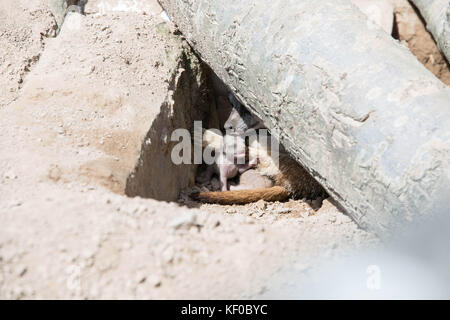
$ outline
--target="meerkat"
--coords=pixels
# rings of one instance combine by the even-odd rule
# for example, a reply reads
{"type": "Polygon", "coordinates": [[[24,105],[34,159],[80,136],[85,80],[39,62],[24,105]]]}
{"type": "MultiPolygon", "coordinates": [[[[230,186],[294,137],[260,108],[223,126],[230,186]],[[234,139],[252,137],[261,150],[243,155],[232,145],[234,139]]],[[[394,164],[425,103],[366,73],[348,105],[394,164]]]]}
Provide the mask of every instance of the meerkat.
{"type": "MultiPolygon", "coordinates": [[[[326,192],[318,182],[280,146],[278,163],[273,159],[270,144],[264,145],[260,143],[257,139],[253,139],[252,144],[248,147],[250,161],[257,156],[258,162],[254,170],[262,176],[268,178],[273,182],[272,186],[267,186],[267,183],[264,187],[248,190],[234,190],[218,192],[203,192],[192,194],[193,198],[202,202],[222,204],[228,205],[235,204],[244,204],[254,202],[259,200],[272,201],[285,201],[288,197],[297,198],[306,198],[310,199],[322,196],[326,196],[326,192]]],[[[233,95],[234,99],[233,108],[228,119],[225,123],[225,130],[234,134],[245,134],[249,129],[262,128],[262,121],[253,116],[233,95]]],[[[216,136],[205,130],[207,138],[205,145],[215,148],[221,140],[216,136]]]]}
{"type": "Polygon", "coordinates": [[[253,189],[268,188],[273,186],[273,182],[269,177],[265,176],[258,172],[254,167],[249,169],[239,175],[238,184],[234,185],[230,185],[230,190],[246,190],[253,189]]]}
{"type": "MultiPolygon", "coordinates": [[[[222,191],[226,191],[230,189],[230,186],[228,180],[256,166],[258,158],[254,157],[249,161],[245,160],[249,158],[248,149],[245,144],[245,140],[240,135],[236,135],[228,132],[223,136],[211,130],[203,130],[202,143],[203,147],[212,148],[218,156],[216,157],[214,165],[209,166],[202,176],[198,177],[197,181],[201,183],[211,180],[212,175],[215,173],[219,174],[220,187],[222,191]]],[[[238,103],[232,92],[228,95],[229,103],[233,106],[231,110],[237,107],[236,103],[238,103]]],[[[251,118],[247,119],[245,116],[238,118],[248,120],[246,127],[247,126],[253,125],[251,118]]]]}

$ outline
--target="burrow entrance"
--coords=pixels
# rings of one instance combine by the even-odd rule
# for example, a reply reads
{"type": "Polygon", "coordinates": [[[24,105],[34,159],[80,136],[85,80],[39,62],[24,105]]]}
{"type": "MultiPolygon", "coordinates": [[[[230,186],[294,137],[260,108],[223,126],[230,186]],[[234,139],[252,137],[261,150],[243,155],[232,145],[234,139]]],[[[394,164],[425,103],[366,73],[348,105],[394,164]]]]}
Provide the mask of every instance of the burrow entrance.
{"type": "MultiPolygon", "coordinates": [[[[203,129],[218,129],[224,133],[224,125],[231,112],[232,108],[227,96],[230,91],[227,87],[206,64],[202,62],[194,55],[186,55],[183,59],[177,73],[171,78],[169,93],[150,129],[142,145],[140,156],[133,171],[128,177],[126,182],[125,195],[132,197],[137,196],[165,201],[178,201],[192,206],[193,202],[186,201],[189,191],[220,191],[217,173],[208,181],[200,181],[199,177],[208,167],[204,164],[175,164],[172,160],[172,150],[180,141],[170,139],[175,129],[185,129],[193,135],[194,121],[201,121],[203,129]]],[[[239,185],[239,175],[229,182],[233,185],[239,185]]],[[[193,141],[191,140],[191,151],[194,151],[193,141]]],[[[322,200],[322,195],[316,203],[322,200]]],[[[195,159],[192,154],[191,160],[195,159]]],[[[312,179],[308,174],[308,179],[312,179]]]]}

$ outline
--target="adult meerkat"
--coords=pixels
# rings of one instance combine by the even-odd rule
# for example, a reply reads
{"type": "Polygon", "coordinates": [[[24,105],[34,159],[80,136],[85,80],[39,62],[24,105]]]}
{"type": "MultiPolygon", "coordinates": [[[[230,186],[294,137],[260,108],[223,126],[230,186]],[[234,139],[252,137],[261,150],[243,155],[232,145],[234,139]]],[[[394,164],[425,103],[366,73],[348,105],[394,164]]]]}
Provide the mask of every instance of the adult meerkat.
{"type": "MultiPolygon", "coordinates": [[[[288,197],[299,198],[306,198],[310,199],[326,195],[326,192],[320,184],[280,146],[278,164],[272,156],[271,143],[261,144],[259,139],[253,139],[248,148],[250,162],[257,157],[258,163],[254,170],[262,176],[269,178],[273,184],[271,187],[264,187],[246,190],[234,190],[218,192],[202,192],[193,194],[193,198],[206,203],[213,203],[229,205],[234,204],[244,204],[254,202],[259,200],[272,201],[285,201],[288,197]]],[[[247,133],[249,129],[259,129],[263,127],[262,122],[251,114],[234,96],[229,100],[232,101],[234,97],[233,108],[228,119],[225,123],[225,127],[227,133],[238,134],[243,134],[247,133]]],[[[222,143],[221,136],[207,129],[204,135],[204,145],[215,148],[222,143]]]]}

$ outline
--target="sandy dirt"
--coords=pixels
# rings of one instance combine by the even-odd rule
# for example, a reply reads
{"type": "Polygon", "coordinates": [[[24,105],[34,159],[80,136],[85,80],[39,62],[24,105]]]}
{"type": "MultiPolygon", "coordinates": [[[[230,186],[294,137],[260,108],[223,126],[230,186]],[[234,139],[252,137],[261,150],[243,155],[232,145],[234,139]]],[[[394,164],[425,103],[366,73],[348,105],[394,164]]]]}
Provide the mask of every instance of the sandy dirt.
{"type": "Polygon", "coordinates": [[[407,0],[388,0],[394,5],[395,25],[394,36],[407,46],[423,65],[445,84],[450,86],[450,67],[444,56],[439,50],[431,34],[427,31],[425,22],[421,16],[419,11],[407,0]]]}
{"type": "Polygon", "coordinates": [[[40,1],[36,1],[32,2],[21,0],[19,1],[1,1],[0,7],[0,108],[17,98],[25,76],[36,63],[39,59],[44,48],[45,40],[56,35],[56,22],[47,6],[40,1]]]}
{"type": "MultiPolygon", "coordinates": [[[[259,202],[244,206],[199,205],[182,194],[176,203],[124,196],[126,179],[138,160],[142,143],[156,115],[173,90],[168,80],[179,71],[172,60],[181,58],[174,53],[183,51],[182,40],[171,40],[173,27],[160,18],[160,10],[155,1],[140,1],[142,7],[101,7],[101,1],[90,1],[86,16],[70,14],[55,39],[56,23],[44,0],[29,2],[8,0],[0,4],[0,36],[0,184],[0,299],[68,298],[91,299],[123,298],[152,299],[179,298],[253,298],[276,290],[267,284],[269,280],[280,278],[285,266],[293,268],[301,278],[328,261],[379,245],[379,239],[360,228],[328,199],[312,202],[293,200],[283,203],[259,202]]],[[[279,282],[276,291],[292,284],[279,282]]]]}

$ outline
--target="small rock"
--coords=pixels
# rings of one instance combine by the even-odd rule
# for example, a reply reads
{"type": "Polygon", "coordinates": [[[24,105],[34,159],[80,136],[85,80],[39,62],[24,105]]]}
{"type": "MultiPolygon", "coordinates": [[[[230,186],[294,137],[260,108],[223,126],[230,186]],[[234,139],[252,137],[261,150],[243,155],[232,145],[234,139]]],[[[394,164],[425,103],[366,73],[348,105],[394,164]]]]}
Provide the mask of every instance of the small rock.
{"type": "Polygon", "coordinates": [[[50,168],[48,173],[48,177],[55,182],[57,182],[61,177],[62,173],[60,168],[56,165],[50,168]]]}
{"type": "Polygon", "coordinates": [[[4,174],[5,179],[11,179],[9,180],[17,179],[18,177],[13,171],[9,171],[4,174]]]}
{"type": "Polygon", "coordinates": [[[254,203],[255,210],[256,209],[265,210],[267,208],[267,204],[264,200],[260,200],[254,203]]]}
{"type": "Polygon", "coordinates": [[[23,203],[19,200],[14,200],[10,202],[9,207],[12,208],[21,206],[23,203]]]}
{"type": "Polygon", "coordinates": [[[163,262],[167,264],[172,262],[174,258],[174,251],[173,247],[168,247],[162,254],[162,258],[163,262]]]}
{"type": "Polygon", "coordinates": [[[154,287],[160,287],[162,283],[162,281],[160,277],[156,275],[151,275],[149,276],[148,276],[146,281],[147,281],[148,284],[154,287]]]}
{"type": "Polygon", "coordinates": [[[196,224],[197,217],[197,213],[186,212],[180,216],[174,219],[169,222],[168,226],[175,229],[180,229],[178,228],[184,227],[188,228],[196,224]]]}
{"type": "Polygon", "coordinates": [[[319,197],[317,198],[313,200],[312,200],[311,204],[312,208],[316,210],[320,208],[322,205],[323,198],[319,197]]]}
{"type": "Polygon", "coordinates": [[[276,212],[277,214],[281,214],[290,213],[291,211],[291,209],[289,208],[279,208],[276,212]]]}
{"type": "Polygon", "coordinates": [[[16,286],[11,289],[12,298],[13,297],[15,299],[22,299],[24,297],[24,293],[23,289],[19,286],[16,286]]]}
{"type": "Polygon", "coordinates": [[[254,224],[255,222],[254,218],[248,217],[246,217],[245,222],[248,224],[254,224]]]}
{"type": "Polygon", "coordinates": [[[302,214],[301,212],[301,217],[304,218],[308,217],[312,214],[311,213],[307,208],[302,214]]]}
{"type": "Polygon", "coordinates": [[[81,254],[82,258],[87,259],[88,259],[94,256],[95,254],[95,249],[91,248],[86,248],[82,250],[81,254]]]}
{"type": "Polygon", "coordinates": [[[18,277],[21,277],[25,275],[27,271],[27,267],[24,265],[19,265],[16,270],[16,273],[18,277]]]}
{"type": "Polygon", "coordinates": [[[135,279],[137,284],[141,284],[145,282],[147,280],[147,276],[145,272],[143,271],[139,271],[138,273],[137,271],[136,277],[135,279]]]}
{"type": "Polygon", "coordinates": [[[229,208],[224,211],[228,214],[232,214],[236,213],[236,209],[234,208],[229,208]]]}

